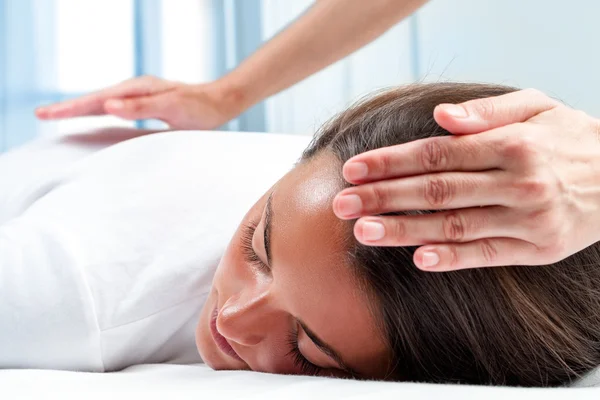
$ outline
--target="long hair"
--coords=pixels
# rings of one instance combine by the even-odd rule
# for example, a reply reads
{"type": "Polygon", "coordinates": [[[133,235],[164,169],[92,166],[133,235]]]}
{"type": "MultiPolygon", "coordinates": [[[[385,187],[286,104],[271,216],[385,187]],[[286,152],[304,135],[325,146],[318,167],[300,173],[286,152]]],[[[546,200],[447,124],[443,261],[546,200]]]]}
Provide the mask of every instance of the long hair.
{"type": "MultiPolygon", "coordinates": [[[[600,364],[600,253],[597,243],[564,260],[548,266],[518,266],[474,269],[440,273],[423,272],[413,265],[412,258],[416,247],[374,247],[362,245],[352,238],[349,242],[347,255],[355,274],[366,287],[392,356],[389,372],[390,379],[399,380],[456,383],[528,386],[555,386],[569,383],[600,364]]],[[[439,103],[454,103],[512,92],[517,89],[502,86],[454,83],[436,83],[411,85],[386,91],[362,101],[342,113],[324,126],[304,153],[302,160],[307,161],[322,151],[333,153],[341,163],[362,152],[434,136],[449,135],[433,120],[433,109],[439,103]]],[[[433,211],[412,211],[398,214],[410,215],[428,213],[433,211]]],[[[349,222],[349,237],[351,232],[353,222],[349,222]]]]}

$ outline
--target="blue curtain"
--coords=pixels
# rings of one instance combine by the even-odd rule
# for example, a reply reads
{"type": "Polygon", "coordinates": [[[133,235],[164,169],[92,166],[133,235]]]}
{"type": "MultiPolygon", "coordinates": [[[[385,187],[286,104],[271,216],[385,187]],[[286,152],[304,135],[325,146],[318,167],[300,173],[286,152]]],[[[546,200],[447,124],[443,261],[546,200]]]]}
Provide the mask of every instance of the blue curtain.
{"type": "MultiPolygon", "coordinates": [[[[0,152],[28,141],[41,133],[48,133],[51,125],[39,122],[32,113],[36,106],[78,96],[85,93],[66,92],[57,88],[55,64],[56,52],[55,0],[0,0],[0,152]]],[[[205,57],[219,77],[256,49],[262,43],[261,28],[261,0],[207,0],[216,31],[212,35],[219,43],[214,47],[216,54],[205,57]]],[[[133,16],[131,36],[122,40],[131,40],[134,45],[134,66],[130,76],[137,76],[147,74],[161,76],[161,63],[163,50],[161,46],[161,13],[164,7],[177,7],[177,2],[161,0],[132,0],[133,16]]],[[[262,104],[250,109],[236,120],[226,125],[223,129],[265,131],[265,110],[262,104]]],[[[137,127],[152,127],[154,123],[147,121],[138,121],[137,127]]],[[[106,27],[110,30],[110,20],[106,27]]]]}
{"type": "MultiPolygon", "coordinates": [[[[225,71],[234,67],[256,50],[262,42],[262,25],[261,0],[231,0],[227,1],[213,0],[213,18],[221,23],[217,24],[216,40],[221,44],[221,51],[216,58],[219,65],[218,69],[225,71]]],[[[261,132],[266,130],[266,119],[264,103],[259,103],[245,112],[237,119],[228,125],[229,129],[236,130],[261,132]]]]}
{"type": "Polygon", "coordinates": [[[48,97],[49,93],[45,93],[38,85],[39,79],[35,65],[41,61],[35,51],[34,39],[34,31],[30,28],[34,17],[32,1],[22,1],[0,0],[0,142],[0,150],[4,150],[34,136],[37,129],[37,122],[28,116],[28,111],[38,98],[48,97]],[[15,132],[18,127],[19,134],[17,139],[15,132]]]}
{"type": "MultiPolygon", "coordinates": [[[[133,6],[134,10],[133,32],[134,48],[135,52],[134,57],[134,76],[150,75],[161,76],[161,28],[160,20],[161,4],[160,0],[134,0],[133,6]]],[[[137,121],[136,125],[140,128],[151,128],[152,124],[148,121],[137,121]]]]}

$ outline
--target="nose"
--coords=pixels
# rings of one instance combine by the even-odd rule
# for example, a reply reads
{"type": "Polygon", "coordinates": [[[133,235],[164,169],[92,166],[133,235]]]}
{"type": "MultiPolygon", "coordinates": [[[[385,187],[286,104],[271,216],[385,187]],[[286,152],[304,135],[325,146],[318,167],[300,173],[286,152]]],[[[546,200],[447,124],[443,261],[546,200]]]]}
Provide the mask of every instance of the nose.
{"type": "Polygon", "coordinates": [[[217,328],[220,334],[226,338],[239,344],[245,346],[253,346],[258,344],[263,341],[268,334],[277,330],[277,326],[283,322],[281,312],[277,310],[270,297],[269,292],[266,288],[255,287],[245,289],[230,297],[222,307],[217,318],[217,328]]]}

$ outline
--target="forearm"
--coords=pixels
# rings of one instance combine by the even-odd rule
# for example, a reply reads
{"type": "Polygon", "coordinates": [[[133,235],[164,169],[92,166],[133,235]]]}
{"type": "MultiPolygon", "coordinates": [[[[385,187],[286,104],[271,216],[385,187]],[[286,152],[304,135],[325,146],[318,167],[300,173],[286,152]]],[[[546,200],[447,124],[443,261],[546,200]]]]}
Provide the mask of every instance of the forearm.
{"type": "Polygon", "coordinates": [[[236,102],[241,111],[286,88],[337,61],[377,38],[398,22],[412,13],[428,0],[319,0],[305,14],[271,40],[227,75],[218,81],[236,102]]]}

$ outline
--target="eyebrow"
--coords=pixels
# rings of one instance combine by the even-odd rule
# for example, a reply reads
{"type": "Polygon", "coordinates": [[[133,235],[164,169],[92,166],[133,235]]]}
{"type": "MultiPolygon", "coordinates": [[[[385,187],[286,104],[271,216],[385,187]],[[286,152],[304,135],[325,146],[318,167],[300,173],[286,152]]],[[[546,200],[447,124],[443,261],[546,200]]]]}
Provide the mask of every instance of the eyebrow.
{"type": "MultiPolygon", "coordinates": [[[[361,375],[346,364],[340,355],[322,340],[302,321],[296,318],[299,324],[317,348],[336,362],[341,369],[355,377],[360,377],[361,375]]],[[[267,258],[268,265],[271,266],[271,235],[273,215],[272,202],[273,193],[272,191],[267,200],[265,211],[264,247],[267,258]]]]}
{"type": "Polygon", "coordinates": [[[265,251],[267,258],[267,262],[270,267],[272,262],[271,253],[271,237],[272,215],[272,199],[273,193],[272,191],[267,200],[265,211],[265,220],[264,239],[264,243],[265,251]]]}

